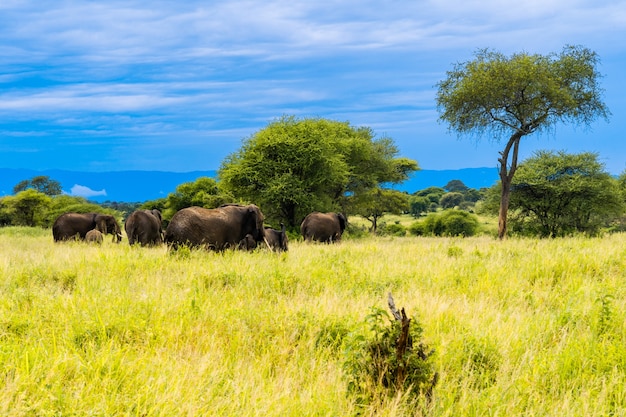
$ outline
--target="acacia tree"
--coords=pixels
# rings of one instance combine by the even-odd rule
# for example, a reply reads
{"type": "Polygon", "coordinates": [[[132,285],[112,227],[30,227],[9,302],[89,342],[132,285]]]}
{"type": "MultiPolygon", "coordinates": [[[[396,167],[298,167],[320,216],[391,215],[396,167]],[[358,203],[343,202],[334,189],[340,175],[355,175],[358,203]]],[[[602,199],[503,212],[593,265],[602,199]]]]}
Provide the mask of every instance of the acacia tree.
{"type": "Polygon", "coordinates": [[[501,185],[498,237],[504,239],[507,229],[506,222],[510,199],[511,183],[518,166],[518,155],[521,138],[533,133],[552,130],[559,121],[588,126],[598,117],[608,119],[609,111],[601,99],[603,91],[597,82],[601,76],[597,70],[599,59],[595,52],[579,46],[565,46],[561,53],[545,55],[518,53],[508,57],[500,53],[484,49],[477,52],[474,60],[457,64],[438,85],[437,106],[440,112],[440,120],[449,124],[449,128],[461,135],[467,134],[479,136],[490,133],[498,143],[503,135],[508,138],[498,160],[501,185]]]}
{"type": "Polygon", "coordinates": [[[363,127],[353,127],[349,123],[315,118],[299,119],[292,116],[283,116],[245,140],[240,150],[228,156],[223,162],[218,173],[221,187],[235,195],[259,205],[268,219],[282,221],[292,227],[296,226],[305,215],[314,210],[323,211],[340,211],[349,215],[351,197],[375,188],[384,183],[397,183],[407,179],[409,174],[418,169],[416,161],[396,156],[398,152],[391,139],[385,137],[376,139],[371,129],[363,127]]]}
{"type": "Polygon", "coordinates": [[[36,176],[28,180],[24,180],[15,185],[13,189],[13,193],[16,194],[22,191],[29,189],[33,189],[41,193],[51,196],[60,195],[62,192],[62,188],[60,182],[49,178],[48,176],[36,176]]]}
{"type": "Polygon", "coordinates": [[[2,198],[0,206],[0,210],[4,211],[3,217],[8,217],[12,225],[29,226],[43,226],[45,222],[45,213],[49,210],[52,201],[51,197],[41,192],[31,189],[27,189],[19,192],[14,196],[9,196],[2,198]]]}
{"type": "Polygon", "coordinates": [[[511,208],[520,224],[535,231],[542,237],[558,237],[574,232],[594,234],[622,213],[624,205],[620,191],[619,182],[606,172],[595,153],[568,154],[563,152],[538,151],[530,158],[521,163],[516,177],[512,183],[511,200],[511,208]]]}
{"type": "Polygon", "coordinates": [[[400,214],[410,209],[408,195],[399,191],[390,189],[376,188],[360,194],[354,198],[354,209],[356,213],[371,223],[370,229],[373,233],[377,233],[378,220],[386,214],[400,214]]]}

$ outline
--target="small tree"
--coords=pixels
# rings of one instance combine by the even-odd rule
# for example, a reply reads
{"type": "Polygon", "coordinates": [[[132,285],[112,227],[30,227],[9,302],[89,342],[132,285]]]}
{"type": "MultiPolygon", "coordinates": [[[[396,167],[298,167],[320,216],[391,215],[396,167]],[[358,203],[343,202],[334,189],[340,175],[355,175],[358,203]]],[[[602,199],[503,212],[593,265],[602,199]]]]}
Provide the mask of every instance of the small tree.
{"type": "Polygon", "coordinates": [[[465,199],[463,194],[459,192],[451,192],[444,194],[441,198],[439,202],[440,206],[444,209],[453,208],[459,206],[465,199]]]}
{"type": "Polygon", "coordinates": [[[344,376],[348,384],[348,392],[355,397],[359,405],[364,406],[374,401],[382,400],[383,396],[393,396],[399,394],[406,394],[408,399],[416,406],[422,399],[424,405],[431,399],[432,393],[438,381],[438,373],[434,371],[433,351],[422,340],[423,329],[417,319],[408,317],[404,308],[397,310],[391,292],[388,296],[388,304],[392,314],[391,318],[383,309],[373,307],[366,319],[367,328],[352,334],[352,338],[346,339],[345,357],[343,365],[344,376]]]}
{"type": "Polygon", "coordinates": [[[362,193],[354,197],[353,206],[353,211],[370,222],[371,226],[370,231],[376,234],[378,226],[378,220],[386,214],[400,214],[409,210],[408,195],[404,193],[395,190],[383,189],[378,188],[367,192],[362,193]]]}
{"type": "Polygon", "coordinates": [[[551,130],[559,122],[589,125],[598,117],[608,119],[609,111],[601,99],[602,91],[598,84],[599,74],[597,70],[598,58],[595,52],[579,46],[566,46],[561,53],[544,56],[521,53],[515,54],[508,58],[500,53],[480,49],[473,61],[457,64],[438,85],[437,104],[440,111],[440,120],[449,124],[450,129],[460,134],[474,134],[478,136],[488,133],[493,135],[494,140],[499,141],[502,135],[508,135],[508,139],[498,159],[501,188],[498,235],[500,239],[505,237],[507,229],[506,219],[510,201],[511,184],[518,166],[518,155],[521,139],[533,133],[551,130]]]}
{"type": "Polygon", "coordinates": [[[13,189],[13,193],[16,194],[22,191],[29,189],[33,189],[41,193],[51,196],[60,195],[62,192],[61,184],[58,181],[51,179],[47,176],[36,176],[28,180],[24,180],[15,185],[13,189]]]}
{"type": "Polygon", "coordinates": [[[428,198],[430,202],[438,205],[441,198],[446,192],[443,188],[439,187],[429,187],[422,190],[417,191],[412,195],[418,196],[422,196],[428,198]]]}
{"type": "Polygon", "coordinates": [[[409,197],[409,211],[413,217],[420,217],[422,213],[427,212],[431,203],[431,202],[427,197],[423,196],[417,196],[413,195],[409,197]]]}
{"type": "Polygon", "coordinates": [[[469,190],[469,186],[468,188],[461,180],[451,180],[443,187],[446,191],[451,192],[455,192],[464,193],[469,190]]]}

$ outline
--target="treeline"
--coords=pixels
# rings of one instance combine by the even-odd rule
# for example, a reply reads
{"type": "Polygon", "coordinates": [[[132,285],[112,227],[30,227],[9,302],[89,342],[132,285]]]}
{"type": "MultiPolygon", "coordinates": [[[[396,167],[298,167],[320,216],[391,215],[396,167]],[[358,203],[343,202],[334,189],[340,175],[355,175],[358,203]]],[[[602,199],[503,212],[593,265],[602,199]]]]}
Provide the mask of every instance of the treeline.
{"type": "MultiPolygon", "coordinates": [[[[218,172],[218,179],[202,177],[193,182],[181,184],[165,198],[137,203],[94,203],[81,198],[61,194],[60,183],[46,177],[37,177],[17,183],[13,195],[0,199],[0,225],[16,225],[50,227],[56,217],[65,212],[101,212],[115,215],[121,222],[135,209],[160,209],[165,225],[178,210],[192,206],[211,208],[227,203],[256,204],[261,208],[269,225],[285,224],[292,232],[296,232],[302,219],[311,211],[333,211],[366,219],[369,223],[368,232],[394,234],[471,236],[479,231],[477,215],[497,217],[501,194],[499,183],[488,189],[470,189],[459,180],[451,181],[443,187],[430,187],[410,194],[392,189],[393,185],[405,181],[409,174],[419,169],[416,161],[396,156],[399,152],[389,137],[376,138],[370,129],[352,127],[347,123],[318,119],[299,119],[284,117],[272,123],[246,140],[241,149],[225,159],[218,172]],[[416,220],[408,227],[397,223],[381,225],[380,218],[390,214],[411,214],[416,220]]],[[[623,231],[626,194],[626,174],[616,179],[606,172],[595,153],[568,154],[564,152],[540,151],[521,163],[511,186],[509,213],[510,230],[513,234],[546,237],[556,237],[579,233],[595,235],[605,231],[623,231]]]]}

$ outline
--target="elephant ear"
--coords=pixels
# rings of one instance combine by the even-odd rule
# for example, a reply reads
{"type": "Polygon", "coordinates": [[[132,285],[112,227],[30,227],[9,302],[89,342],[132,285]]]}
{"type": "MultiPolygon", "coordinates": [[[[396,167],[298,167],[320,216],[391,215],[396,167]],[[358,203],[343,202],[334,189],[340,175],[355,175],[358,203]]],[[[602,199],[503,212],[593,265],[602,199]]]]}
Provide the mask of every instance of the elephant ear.
{"type": "Polygon", "coordinates": [[[96,215],[94,219],[94,220],[96,224],[96,229],[102,233],[106,233],[107,231],[107,222],[105,217],[100,215],[96,215]]]}
{"type": "Polygon", "coordinates": [[[157,209],[152,209],[151,212],[161,223],[162,219],[161,212],[157,209]]]}

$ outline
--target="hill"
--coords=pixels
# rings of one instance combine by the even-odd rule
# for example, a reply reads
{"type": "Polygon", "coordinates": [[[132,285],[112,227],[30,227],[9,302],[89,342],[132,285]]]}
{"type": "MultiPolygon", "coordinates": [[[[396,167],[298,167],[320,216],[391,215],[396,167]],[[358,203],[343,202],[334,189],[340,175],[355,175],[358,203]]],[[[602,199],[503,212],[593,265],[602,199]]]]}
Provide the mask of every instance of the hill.
{"type": "MultiPolygon", "coordinates": [[[[216,170],[202,171],[195,171],[182,173],[159,171],[122,171],[100,172],[86,172],[59,170],[45,170],[41,171],[26,169],[12,169],[0,168],[0,196],[11,195],[14,186],[21,181],[37,176],[43,175],[60,182],[64,192],[71,195],[82,196],[94,201],[138,202],[163,198],[173,191],[180,184],[193,181],[202,176],[216,177],[216,170]]],[[[415,173],[407,181],[392,188],[411,193],[432,186],[443,187],[451,180],[460,180],[467,186],[471,188],[491,187],[498,179],[497,168],[466,168],[455,170],[422,170],[415,173]]]]}

